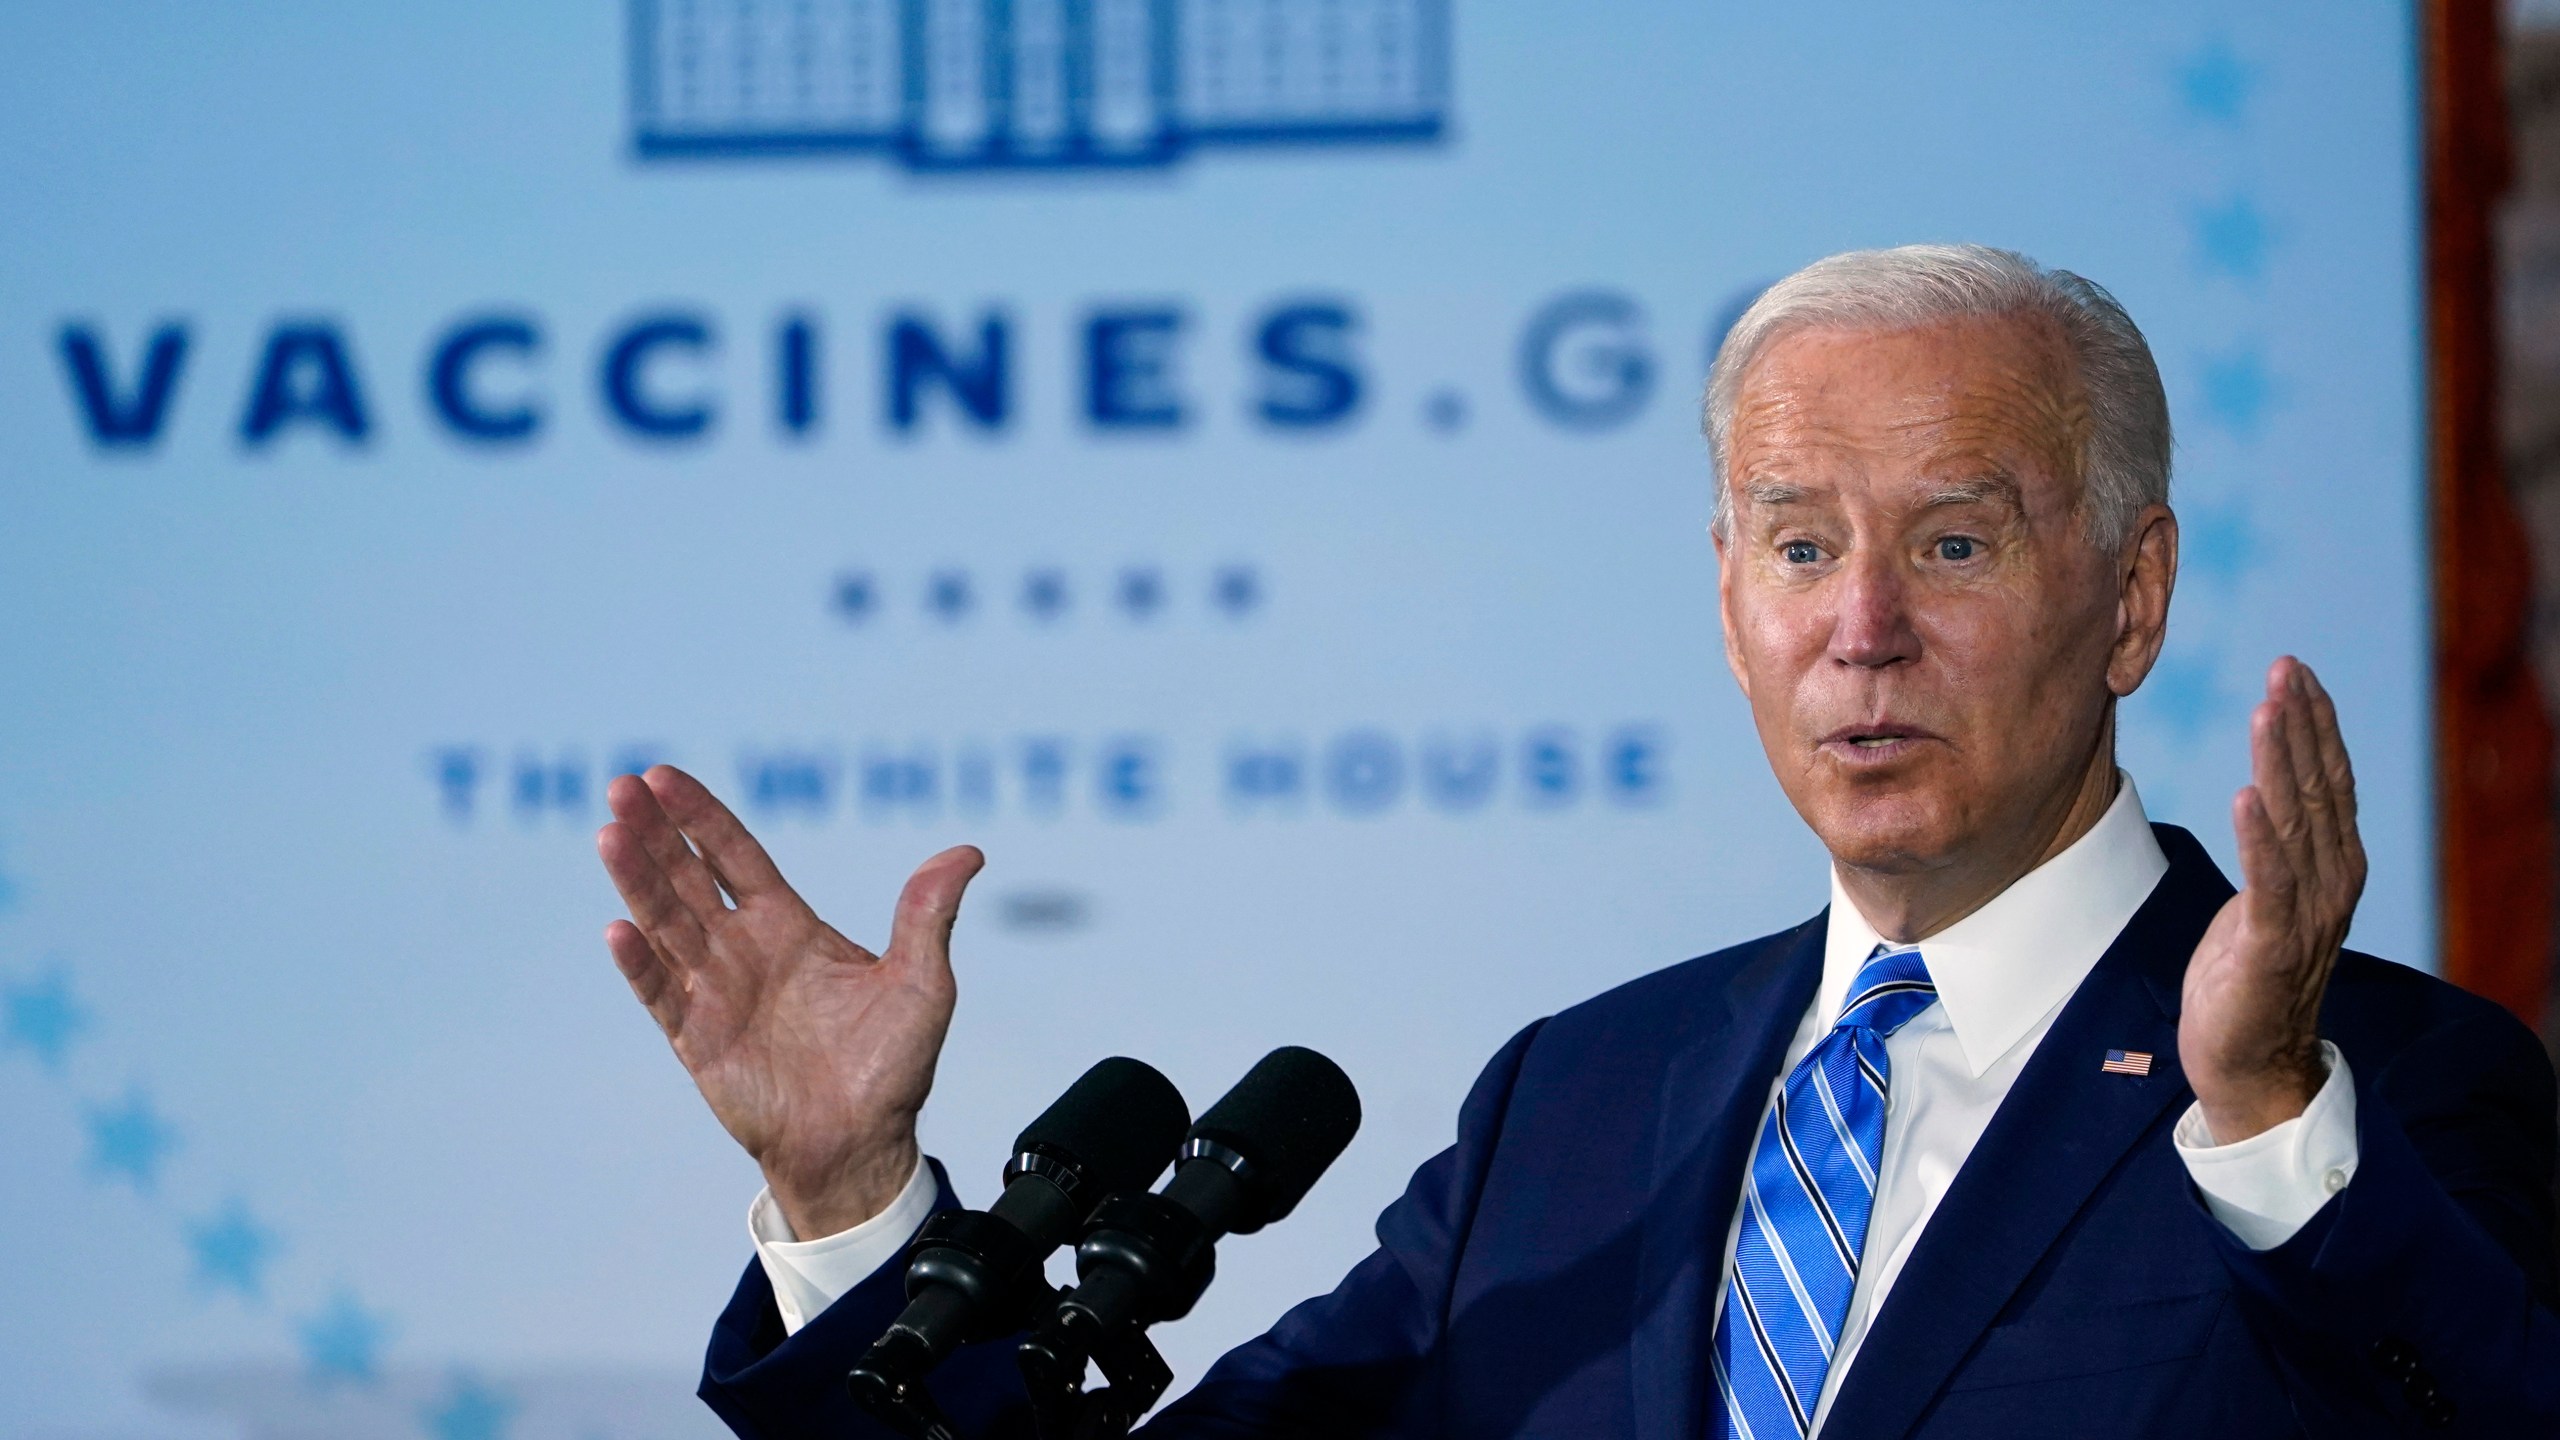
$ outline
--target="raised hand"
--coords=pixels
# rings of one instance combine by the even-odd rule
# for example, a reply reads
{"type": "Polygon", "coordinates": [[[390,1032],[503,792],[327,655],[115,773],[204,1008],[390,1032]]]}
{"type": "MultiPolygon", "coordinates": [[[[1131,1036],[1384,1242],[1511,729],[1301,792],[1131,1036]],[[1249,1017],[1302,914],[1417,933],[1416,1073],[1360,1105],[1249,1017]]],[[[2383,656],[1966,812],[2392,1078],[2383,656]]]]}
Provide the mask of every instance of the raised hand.
{"type": "Polygon", "coordinates": [[[2357,830],[2353,777],[2333,704],[2308,667],[2288,656],[2270,667],[2266,698],[2251,716],[2252,782],[2235,796],[2233,818],[2241,858],[2242,888],[2214,918],[2185,971],[2179,1041],[2181,1063],[2216,1143],[2229,1145],[2300,1115],[2325,1080],[2317,1027],[2320,1002],[2366,878],[2366,859],[2357,830]]]}
{"type": "Polygon", "coordinates": [[[918,1161],[915,1121],[929,1090],[956,999],[948,943],[963,891],[985,860],[973,846],[953,847],[925,861],[899,897],[887,947],[875,956],[828,925],[790,888],[759,843],[705,786],[680,770],[664,765],[613,781],[607,795],[615,820],[597,834],[599,853],[633,920],[609,924],[605,942],[635,994],[656,1020],[723,1126],[757,1161],[792,1230],[805,1240],[836,1233],[881,1212],[897,1196],[918,1161]]]}

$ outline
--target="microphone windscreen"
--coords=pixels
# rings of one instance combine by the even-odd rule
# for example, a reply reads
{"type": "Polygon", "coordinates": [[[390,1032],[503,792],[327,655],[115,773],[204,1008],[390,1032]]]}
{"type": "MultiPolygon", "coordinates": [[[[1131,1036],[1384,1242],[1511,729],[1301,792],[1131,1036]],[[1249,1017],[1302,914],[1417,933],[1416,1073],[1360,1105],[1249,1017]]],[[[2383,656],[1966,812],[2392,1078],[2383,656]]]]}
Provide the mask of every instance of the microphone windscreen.
{"type": "Polygon", "coordinates": [[[1245,1161],[1244,1181],[1253,1195],[1255,1212],[1233,1228],[1245,1233],[1286,1216],[1354,1137],[1362,1114],[1353,1083],[1335,1063],[1314,1050],[1289,1045],[1269,1053],[1200,1118],[1190,1137],[1226,1147],[1245,1161]]]}
{"type": "Polygon", "coordinates": [[[1155,1068],[1135,1059],[1114,1056],[1098,1062],[1023,1130],[1014,1145],[1017,1153],[1039,1146],[1071,1157],[1103,1193],[1146,1190],[1173,1159],[1190,1123],[1188,1108],[1176,1087],[1155,1068]]]}

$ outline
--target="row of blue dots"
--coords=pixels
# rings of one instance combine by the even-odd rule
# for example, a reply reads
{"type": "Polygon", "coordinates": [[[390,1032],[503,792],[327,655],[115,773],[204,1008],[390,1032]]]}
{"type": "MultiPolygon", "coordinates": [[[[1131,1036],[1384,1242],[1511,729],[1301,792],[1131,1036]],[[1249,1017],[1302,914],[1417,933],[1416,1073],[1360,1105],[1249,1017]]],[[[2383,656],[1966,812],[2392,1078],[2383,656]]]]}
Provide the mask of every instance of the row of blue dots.
{"type": "Polygon", "coordinates": [[[905,586],[894,586],[866,569],[839,573],[829,590],[829,610],[845,623],[859,625],[874,621],[893,608],[899,595],[911,596],[917,611],[942,624],[958,624],[989,610],[1006,610],[1039,623],[1061,621],[1081,605],[1096,606],[1127,621],[1150,621],[1190,595],[1218,615],[1237,621],[1260,610],[1268,602],[1268,588],[1258,567],[1231,563],[1187,582],[1155,565],[1130,565],[1107,575],[1078,577],[1059,567],[1032,567],[1015,576],[987,579],[959,567],[936,570],[905,586]]]}

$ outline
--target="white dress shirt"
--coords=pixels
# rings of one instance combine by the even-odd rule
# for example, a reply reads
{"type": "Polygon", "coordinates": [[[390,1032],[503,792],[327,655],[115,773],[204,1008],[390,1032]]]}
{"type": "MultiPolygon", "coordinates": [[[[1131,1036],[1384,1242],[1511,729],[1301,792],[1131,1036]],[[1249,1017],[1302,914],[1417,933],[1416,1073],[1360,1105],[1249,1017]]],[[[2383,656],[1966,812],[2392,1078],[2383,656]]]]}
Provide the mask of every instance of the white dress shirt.
{"type": "Polygon", "coordinates": [[[938,1189],[930,1167],[920,1158],[905,1187],[883,1212],[847,1230],[812,1241],[798,1241],[768,1189],[759,1192],[749,1211],[749,1227],[788,1334],[797,1330],[882,1266],[898,1256],[932,1213],[938,1189]]]}
{"type": "MultiPolygon", "coordinates": [[[[2129,777],[2121,777],[2118,797],[2090,832],[1964,920],[1918,943],[1940,999],[1886,1040],[1892,1075],[1883,1157],[1859,1277],[1814,1421],[1818,1429],[1877,1311],[1940,1200],[2056,1015],[2168,869],[2129,777]]],[[[2216,1147],[2193,1105],[2177,1125],[2175,1142],[2212,1214],[2252,1248],[2268,1249],[2293,1235],[2353,1175],[2356,1157],[2353,1090],[2344,1059],[2326,1046],[2331,1074],[2305,1115],[2238,1144],[2216,1147]]],[[[797,1241],[769,1194],[759,1194],[749,1213],[750,1229],[788,1331],[795,1330],[898,1254],[929,1214],[936,1193],[931,1171],[922,1164],[887,1211],[849,1230],[814,1241],[797,1241]]],[[[1766,1103],[1772,1106],[1786,1074],[1828,1030],[1851,981],[1881,939],[1841,889],[1834,875],[1821,983],[1792,1040],[1766,1103]]],[[[1729,1282],[1739,1207],[1724,1247],[1724,1272],[1729,1282]]]]}

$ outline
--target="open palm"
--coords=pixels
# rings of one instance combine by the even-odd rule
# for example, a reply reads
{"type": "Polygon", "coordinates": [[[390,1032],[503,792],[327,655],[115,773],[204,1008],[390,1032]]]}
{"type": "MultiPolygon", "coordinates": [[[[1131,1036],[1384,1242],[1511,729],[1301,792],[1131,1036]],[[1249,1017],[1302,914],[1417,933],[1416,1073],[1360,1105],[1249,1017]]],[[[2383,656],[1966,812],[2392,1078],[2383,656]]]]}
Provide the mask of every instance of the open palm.
{"type": "Polygon", "coordinates": [[[928,1093],[955,999],[948,940],[963,890],[984,860],[974,847],[955,847],[924,862],[900,895],[887,947],[878,955],[857,945],[819,917],[785,881],[760,844],[706,786],[678,769],[659,765],[640,777],[621,777],[607,791],[615,821],[598,833],[599,854],[633,918],[608,925],[605,942],[634,993],[657,1021],[719,1120],[758,1163],[794,1232],[809,1239],[844,1229],[887,1207],[916,1164],[915,1119],[928,1093]]]}
{"type": "Polygon", "coordinates": [[[2244,882],[2210,924],[2185,973],[2179,1032],[2181,1065],[2219,1144],[2245,1139],[2301,1114],[2327,1077],[2317,1031],[2322,998],[2366,879],[2367,863],[2357,828],[2354,778],[2332,700],[2308,667],[2288,656],[2270,668],[2266,697],[2252,716],[2252,784],[2235,795],[2233,816],[2244,882]]]}

